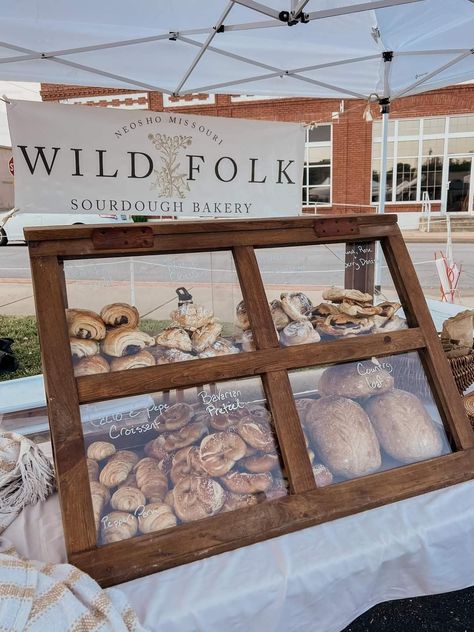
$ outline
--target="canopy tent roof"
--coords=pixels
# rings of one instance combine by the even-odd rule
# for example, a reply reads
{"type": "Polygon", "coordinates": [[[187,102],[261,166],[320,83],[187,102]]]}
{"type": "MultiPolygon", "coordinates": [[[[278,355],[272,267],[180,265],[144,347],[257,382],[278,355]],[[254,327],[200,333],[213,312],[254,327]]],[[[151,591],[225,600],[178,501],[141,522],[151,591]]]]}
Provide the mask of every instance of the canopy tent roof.
{"type": "Polygon", "coordinates": [[[265,0],[261,3],[250,0],[184,0],[172,2],[168,0],[89,0],[58,2],[54,0],[17,0],[13,3],[2,3],[0,10],[3,37],[0,43],[0,79],[153,90],[176,95],[200,92],[322,97],[367,98],[371,95],[394,98],[474,79],[474,0],[265,0]]]}

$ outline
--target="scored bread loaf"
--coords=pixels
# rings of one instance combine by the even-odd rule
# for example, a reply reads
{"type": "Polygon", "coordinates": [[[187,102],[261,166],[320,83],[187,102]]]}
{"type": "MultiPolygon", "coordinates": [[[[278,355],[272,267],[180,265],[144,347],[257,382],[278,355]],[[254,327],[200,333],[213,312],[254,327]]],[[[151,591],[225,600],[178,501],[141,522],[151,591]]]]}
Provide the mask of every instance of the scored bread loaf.
{"type": "Polygon", "coordinates": [[[347,398],[335,396],[328,396],[313,401],[306,411],[305,423],[307,430],[322,461],[332,473],[348,478],[363,476],[374,472],[381,467],[381,457],[379,445],[376,434],[364,409],[357,403],[347,398]]]}
{"type": "Polygon", "coordinates": [[[414,394],[397,389],[390,392],[372,397],[364,406],[372,423],[381,446],[385,452],[397,460],[405,463],[409,463],[431,458],[441,455],[443,448],[442,440],[439,432],[422,403],[414,394]]]}
{"type": "Polygon", "coordinates": [[[318,386],[318,389],[321,395],[333,395],[350,398],[361,398],[382,393],[392,389],[394,385],[394,380],[390,373],[392,366],[384,362],[361,361],[335,365],[328,368],[322,373],[318,386]]]}

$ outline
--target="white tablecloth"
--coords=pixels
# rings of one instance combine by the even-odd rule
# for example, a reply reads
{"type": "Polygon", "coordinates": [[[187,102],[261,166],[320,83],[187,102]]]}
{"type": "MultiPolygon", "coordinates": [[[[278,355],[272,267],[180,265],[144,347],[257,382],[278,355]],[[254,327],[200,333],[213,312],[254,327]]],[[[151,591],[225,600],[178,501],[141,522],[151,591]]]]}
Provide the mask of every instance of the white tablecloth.
{"type": "MultiPolygon", "coordinates": [[[[474,585],[474,481],[462,484],[284,536],[123,584],[121,588],[145,625],[152,631],[167,632],[338,632],[359,615],[377,603],[393,599],[445,592],[474,585]]],[[[46,503],[26,508],[4,534],[25,557],[53,562],[65,561],[65,552],[57,496],[52,496],[46,503]]]]}

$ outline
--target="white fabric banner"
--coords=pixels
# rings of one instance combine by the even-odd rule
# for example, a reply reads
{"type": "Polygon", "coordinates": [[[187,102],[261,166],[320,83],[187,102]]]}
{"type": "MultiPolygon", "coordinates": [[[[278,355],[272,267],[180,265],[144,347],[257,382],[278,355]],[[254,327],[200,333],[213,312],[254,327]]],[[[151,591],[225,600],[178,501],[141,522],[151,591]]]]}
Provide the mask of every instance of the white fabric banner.
{"type": "Polygon", "coordinates": [[[136,111],[21,101],[13,101],[8,107],[8,117],[12,141],[15,175],[15,205],[22,212],[110,214],[224,217],[241,218],[298,214],[300,210],[305,130],[301,124],[195,116],[175,112],[136,111]]]}

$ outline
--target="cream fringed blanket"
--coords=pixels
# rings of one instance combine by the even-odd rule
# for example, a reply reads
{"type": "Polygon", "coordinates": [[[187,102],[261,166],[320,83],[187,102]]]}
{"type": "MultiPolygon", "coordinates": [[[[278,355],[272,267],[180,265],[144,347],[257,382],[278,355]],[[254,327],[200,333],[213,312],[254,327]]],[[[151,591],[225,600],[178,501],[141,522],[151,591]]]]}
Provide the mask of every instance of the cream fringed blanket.
{"type": "Polygon", "coordinates": [[[125,632],[129,631],[140,632],[144,630],[122,593],[116,589],[102,590],[97,583],[79,569],[67,564],[50,564],[22,559],[1,534],[26,505],[45,500],[54,488],[54,476],[50,462],[35,444],[23,436],[13,433],[0,433],[0,632],[125,632]]]}
{"type": "Polygon", "coordinates": [[[8,546],[8,542],[0,537],[0,632],[145,632],[134,612],[128,604],[123,594],[117,589],[102,590],[97,583],[79,569],[67,564],[48,564],[21,559],[13,548],[8,546]]]}

